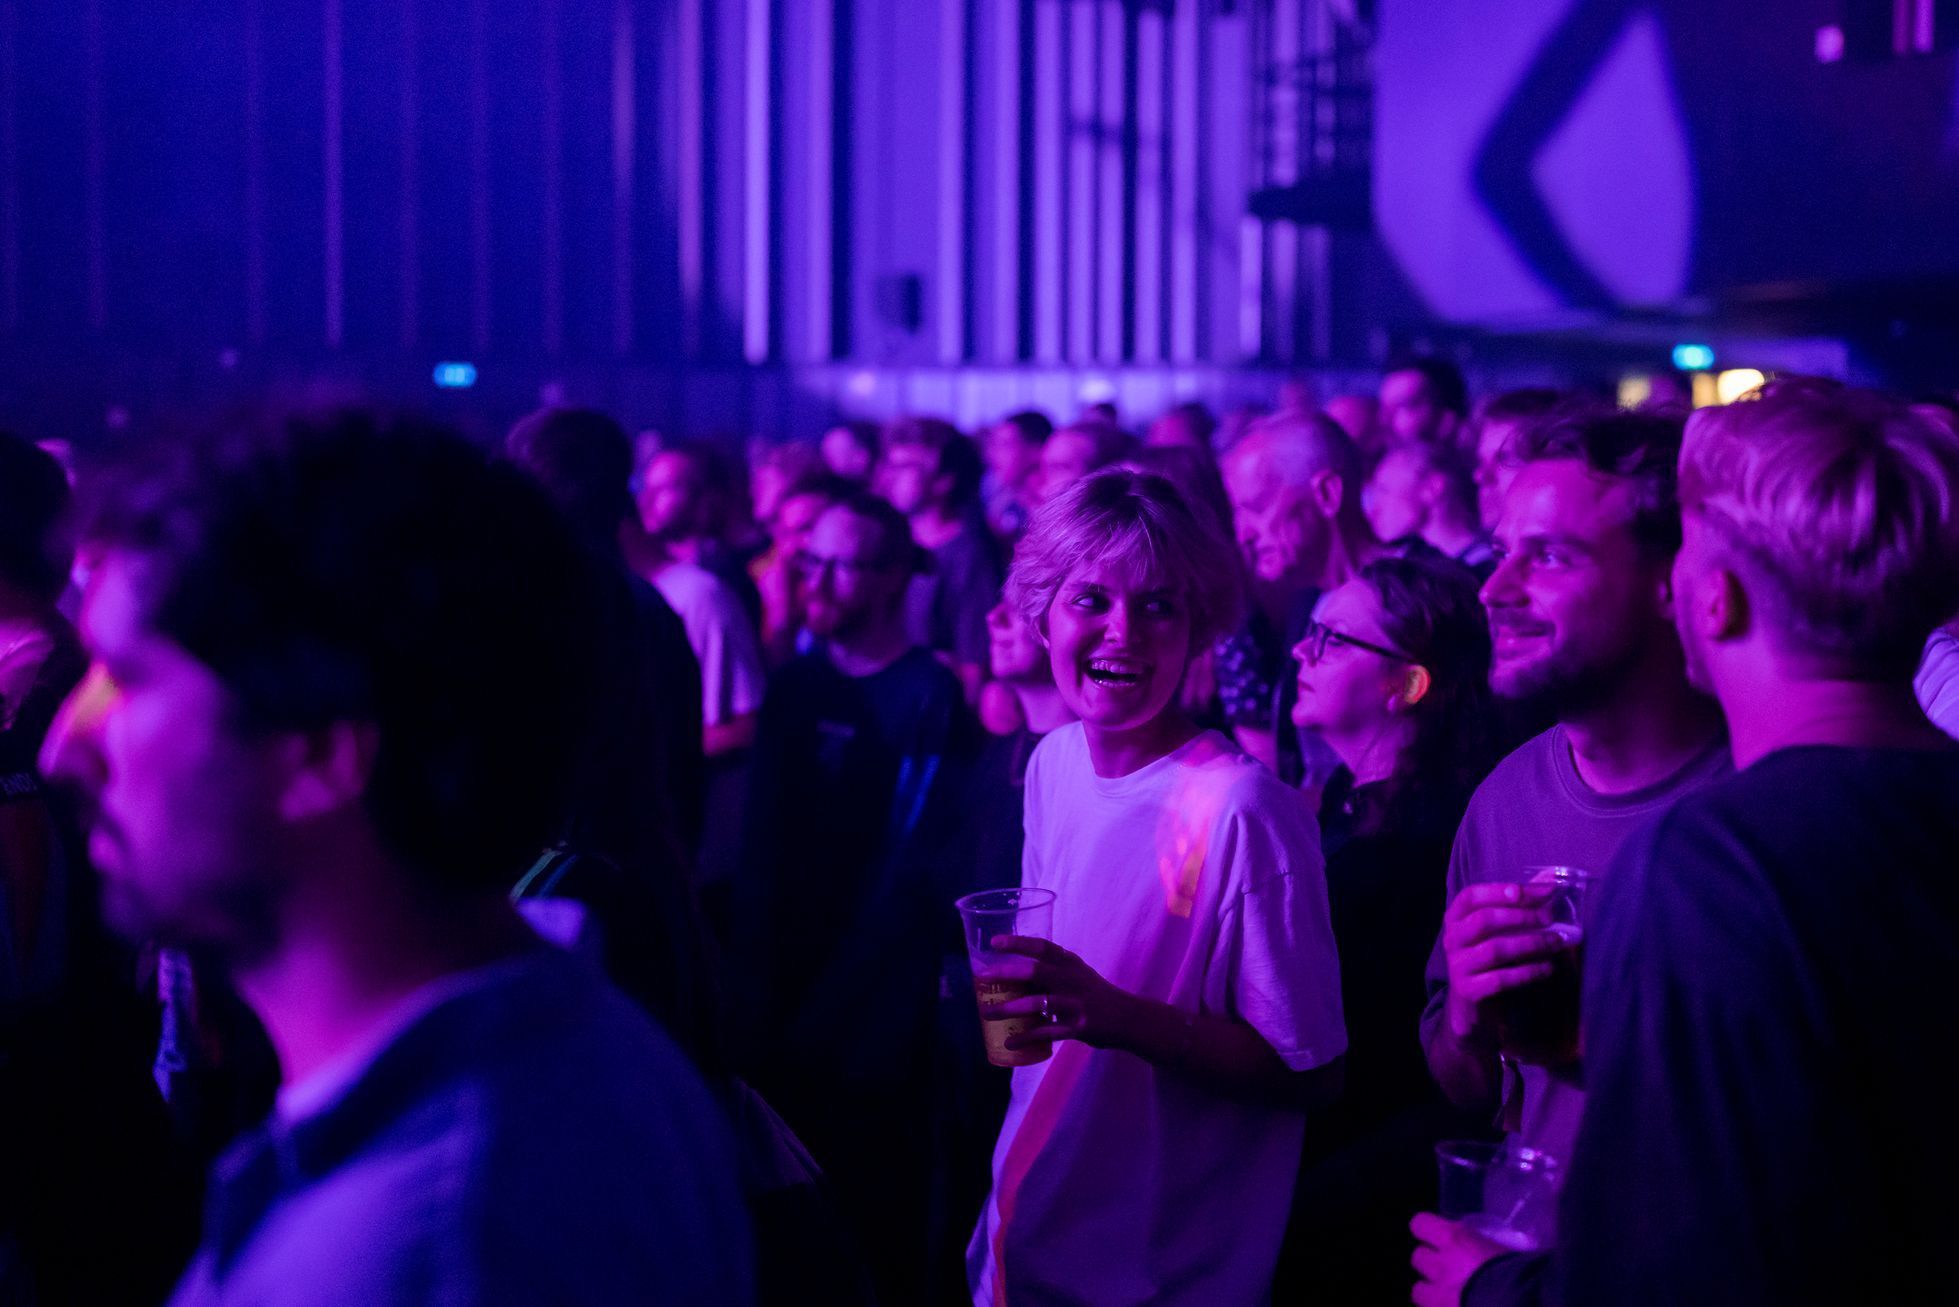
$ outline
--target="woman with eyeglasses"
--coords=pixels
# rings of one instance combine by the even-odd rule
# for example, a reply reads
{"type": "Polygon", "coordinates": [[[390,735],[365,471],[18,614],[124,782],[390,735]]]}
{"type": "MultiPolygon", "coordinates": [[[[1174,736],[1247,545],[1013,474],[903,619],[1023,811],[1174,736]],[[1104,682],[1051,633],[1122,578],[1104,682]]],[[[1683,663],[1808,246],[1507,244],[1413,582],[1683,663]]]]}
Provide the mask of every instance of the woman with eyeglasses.
{"type": "Polygon", "coordinates": [[[1494,760],[1488,678],[1492,643],[1472,572],[1452,559],[1427,553],[1378,559],[1320,599],[1305,636],[1295,648],[1299,693],[1293,721],[1320,734],[1343,764],[1323,792],[1320,821],[1350,1047],[1347,1087],[1341,1101],[1309,1131],[1276,1299],[1364,1304],[1407,1301],[1408,1218],[1434,1195],[1433,1143],[1488,1126],[1458,1117],[1434,1087],[1415,1035],[1425,998],[1423,965],[1440,928],[1451,845],[1468,797],[1494,760]]]}

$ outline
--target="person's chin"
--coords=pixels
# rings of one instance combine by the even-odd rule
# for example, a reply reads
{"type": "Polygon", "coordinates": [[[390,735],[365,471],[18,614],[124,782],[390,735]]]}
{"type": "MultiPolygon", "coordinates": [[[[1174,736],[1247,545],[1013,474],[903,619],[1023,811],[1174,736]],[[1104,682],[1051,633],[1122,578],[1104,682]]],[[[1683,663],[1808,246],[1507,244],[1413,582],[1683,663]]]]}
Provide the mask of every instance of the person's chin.
{"type": "Polygon", "coordinates": [[[87,853],[90,864],[105,883],[115,882],[121,868],[120,844],[106,826],[97,824],[90,829],[86,843],[87,853]]]}
{"type": "Polygon", "coordinates": [[[1540,659],[1510,659],[1493,664],[1490,679],[1491,692],[1498,697],[1509,700],[1531,699],[1544,688],[1543,666],[1540,659]]]}
{"type": "Polygon", "coordinates": [[[1082,720],[1101,731],[1131,731],[1145,727],[1160,718],[1169,707],[1171,694],[1158,694],[1153,687],[1142,686],[1111,692],[1099,686],[1091,686],[1086,692],[1076,695],[1070,706],[1082,720]]]}
{"type": "Polygon", "coordinates": [[[163,933],[156,914],[142,895],[126,881],[105,874],[100,881],[99,902],[102,921],[115,935],[126,941],[135,942],[156,939],[163,933]]]}

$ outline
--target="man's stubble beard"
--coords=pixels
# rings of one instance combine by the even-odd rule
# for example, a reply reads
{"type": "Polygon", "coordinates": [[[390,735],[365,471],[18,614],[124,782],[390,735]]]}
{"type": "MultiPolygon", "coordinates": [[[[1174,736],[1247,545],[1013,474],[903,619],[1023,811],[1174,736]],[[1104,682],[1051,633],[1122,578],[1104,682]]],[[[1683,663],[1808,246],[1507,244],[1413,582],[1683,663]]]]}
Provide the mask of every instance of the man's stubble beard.
{"type": "Polygon", "coordinates": [[[1582,651],[1561,650],[1511,680],[1507,687],[1493,674],[1490,682],[1495,697],[1529,711],[1532,716],[1550,718],[1562,722],[1586,715],[1615,701],[1645,654],[1637,646],[1613,656],[1581,661],[1582,651]]]}

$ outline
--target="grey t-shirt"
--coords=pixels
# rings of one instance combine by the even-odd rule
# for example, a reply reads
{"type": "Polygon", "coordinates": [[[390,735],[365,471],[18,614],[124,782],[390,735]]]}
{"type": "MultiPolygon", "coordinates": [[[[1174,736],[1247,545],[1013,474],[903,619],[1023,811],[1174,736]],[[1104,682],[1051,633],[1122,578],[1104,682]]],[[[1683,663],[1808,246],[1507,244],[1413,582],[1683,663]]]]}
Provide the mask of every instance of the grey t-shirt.
{"type": "MultiPolygon", "coordinates": [[[[1608,795],[1592,790],[1579,776],[1563,726],[1556,726],[1527,742],[1499,763],[1472,797],[1453,847],[1447,879],[1449,901],[1471,883],[1523,881],[1525,867],[1564,864],[1603,874],[1624,841],[1683,794],[1733,771],[1725,735],[1661,782],[1630,793],[1608,795]]],[[[1503,1120],[1514,1123],[1521,1143],[1569,1159],[1585,1095],[1575,1083],[1536,1066],[1520,1066],[1505,1060],[1503,1120]]],[[[1424,1049],[1444,1033],[1448,984],[1446,959],[1438,936],[1427,967],[1428,1001],[1420,1024],[1424,1049]]]]}

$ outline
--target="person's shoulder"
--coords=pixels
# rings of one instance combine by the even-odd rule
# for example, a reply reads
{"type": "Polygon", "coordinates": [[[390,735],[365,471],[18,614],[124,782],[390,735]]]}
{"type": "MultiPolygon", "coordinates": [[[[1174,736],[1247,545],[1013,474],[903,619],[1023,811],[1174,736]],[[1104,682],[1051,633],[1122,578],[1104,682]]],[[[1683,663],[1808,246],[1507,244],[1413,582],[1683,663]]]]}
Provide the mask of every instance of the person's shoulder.
{"type": "Polygon", "coordinates": [[[961,528],[939,552],[942,557],[959,560],[970,565],[975,563],[996,566],[1002,561],[999,542],[982,515],[970,514],[963,520],[961,528]]]}
{"type": "Polygon", "coordinates": [[[1836,831],[1893,804],[1910,804],[1915,796],[1931,807],[1959,818],[1959,748],[1917,749],[1858,749],[1816,746],[1791,748],[1774,752],[1745,768],[1725,767],[1683,793],[1671,808],[1669,826],[1675,830],[1757,831],[1779,843],[1801,842],[1803,830],[1836,831]]]}
{"type": "Polygon", "coordinates": [[[730,591],[726,582],[707,569],[695,563],[677,560],[667,564],[653,575],[652,582],[677,610],[709,604],[730,591]]]}
{"type": "Polygon", "coordinates": [[[1038,739],[1029,755],[1027,774],[1031,781],[1037,767],[1050,774],[1054,769],[1071,767],[1078,758],[1085,759],[1087,755],[1085,728],[1080,721],[1072,721],[1059,726],[1038,739]]]}
{"type": "Polygon", "coordinates": [[[595,1168],[613,1177],[670,1162],[724,1163],[729,1150],[725,1120],[704,1080],[670,1036],[583,960],[553,951],[527,962],[503,992],[484,996],[486,1019],[468,1025],[475,1049],[455,1081],[455,1099],[466,1106],[458,1128],[467,1132],[479,1165],[498,1171],[497,1181],[520,1193],[528,1183],[577,1184],[595,1168]]]}
{"type": "Polygon", "coordinates": [[[1221,818],[1242,817],[1254,821],[1274,819],[1291,820],[1313,816],[1305,795],[1246,753],[1221,732],[1206,730],[1184,747],[1177,758],[1179,774],[1172,784],[1193,799],[1203,796],[1211,801],[1221,818]]]}
{"type": "MultiPolygon", "coordinates": [[[[668,1228],[685,1225],[703,1246],[702,1264],[745,1251],[747,1232],[734,1182],[735,1154],[725,1121],[705,1083],[670,1038],[580,959],[542,949],[491,967],[411,1024],[332,1105],[292,1126],[299,1153],[347,1149],[338,1161],[290,1198],[287,1216],[265,1227],[231,1289],[302,1278],[331,1290],[277,1301],[395,1301],[404,1279],[441,1267],[431,1298],[456,1293],[476,1301],[514,1301],[618,1274],[651,1288],[659,1279],[633,1241],[653,1238],[680,1252],[668,1228]]],[[[237,1167],[233,1154],[216,1173],[220,1186],[237,1167]]]]}
{"type": "MultiPolygon", "coordinates": [[[[482,982],[465,990],[449,1009],[433,1015],[430,1044],[448,1048],[465,1072],[476,1077],[483,1088],[522,1092],[541,1075],[557,1076],[565,1065],[579,1062],[597,1070],[616,1066],[635,1072],[669,1073],[678,1083],[693,1085],[699,1081],[683,1053],[654,1022],[583,959],[541,946],[485,971],[482,982]],[[549,1049],[548,1066],[540,1067],[534,1054],[549,1049]],[[493,1029],[500,1032],[494,1040],[479,1037],[493,1029]]],[[[589,1091],[601,1095],[619,1087],[618,1080],[604,1079],[589,1091]]]]}
{"type": "Polygon", "coordinates": [[[957,676],[930,651],[915,644],[890,665],[880,675],[902,683],[923,700],[955,700],[964,704],[964,690],[957,676]]]}
{"type": "Polygon", "coordinates": [[[819,687],[829,687],[846,680],[820,646],[795,655],[777,669],[770,678],[768,692],[769,699],[792,700],[819,687]]]}
{"type": "Polygon", "coordinates": [[[1484,814],[1501,814],[1525,795],[1535,795],[1551,787],[1564,745],[1562,728],[1554,726],[1525,741],[1498,761],[1472,793],[1466,806],[1465,822],[1484,814]]]}
{"type": "Polygon", "coordinates": [[[624,581],[611,592],[623,595],[632,612],[651,632],[655,640],[672,640],[684,645],[686,641],[684,624],[667,596],[651,581],[636,572],[620,567],[615,572],[624,581]]]}

